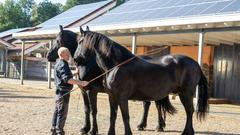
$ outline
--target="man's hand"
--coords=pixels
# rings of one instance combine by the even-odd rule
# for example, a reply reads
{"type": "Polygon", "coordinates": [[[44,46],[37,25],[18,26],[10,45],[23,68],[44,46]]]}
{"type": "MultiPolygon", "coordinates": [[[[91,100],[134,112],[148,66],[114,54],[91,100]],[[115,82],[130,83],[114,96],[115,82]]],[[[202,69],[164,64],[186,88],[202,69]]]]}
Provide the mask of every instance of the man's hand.
{"type": "Polygon", "coordinates": [[[77,68],[73,71],[72,72],[73,76],[74,76],[78,75],[79,71],[80,70],[76,67],[77,68]]]}
{"type": "Polygon", "coordinates": [[[90,83],[88,81],[79,81],[78,85],[80,85],[81,87],[85,87],[90,83]]]}
{"type": "Polygon", "coordinates": [[[75,72],[78,73],[79,73],[79,71],[78,67],[76,67],[75,72]]]}

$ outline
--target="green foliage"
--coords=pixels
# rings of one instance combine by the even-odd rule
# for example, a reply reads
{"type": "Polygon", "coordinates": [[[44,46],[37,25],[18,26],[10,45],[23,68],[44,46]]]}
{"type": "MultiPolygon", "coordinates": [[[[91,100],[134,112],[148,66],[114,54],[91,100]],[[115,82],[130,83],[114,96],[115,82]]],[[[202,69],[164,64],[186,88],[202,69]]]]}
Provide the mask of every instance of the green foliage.
{"type": "Polygon", "coordinates": [[[22,12],[22,16],[24,20],[23,20],[25,23],[26,24],[25,27],[28,26],[32,26],[32,23],[30,19],[31,19],[31,15],[33,6],[37,3],[34,2],[34,0],[20,0],[19,3],[19,4],[21,8],[23,13],[22,12]]]}
{"type": "Polygon", "coordinates": [[[64,5],[64,10],[66,10],[74,6],[84,4],[95,3],[96,2],[105,1],[103,0],[67,0],[65,6],[64,5]]]}
{"type": "Polygon", "coordinates": [[[55,16],[63,11],[63,7],[60,3],[54,4],[50,2],[51,1],[46,0],[38,4],[35,3],[34,0],[5,0],[5,2],[4,3],[0,3],[0,32],[3,31],[10,29],[17,28],[29,27],[34,26],[47,20],[55,16]]]}
{"type": "Polygon", "coordinates": [[[32,14],[32,15],[31,19],[34,25],[34,26],[39,24],[57,15],[62,12],[62,5],[60,4],[54,4],[47,0],[44,1],[33,7],[32,14]]]}
{"type": "Polygon", "coordinates": [[[20,5],[13,0],[6,0],[5,3],[1,4],[0,7],[0,31],[6,30],[11,28],[15,28],[22,27],[26,25],[24,21],[24,17],[22,16],[23,12],[20,5]]]}

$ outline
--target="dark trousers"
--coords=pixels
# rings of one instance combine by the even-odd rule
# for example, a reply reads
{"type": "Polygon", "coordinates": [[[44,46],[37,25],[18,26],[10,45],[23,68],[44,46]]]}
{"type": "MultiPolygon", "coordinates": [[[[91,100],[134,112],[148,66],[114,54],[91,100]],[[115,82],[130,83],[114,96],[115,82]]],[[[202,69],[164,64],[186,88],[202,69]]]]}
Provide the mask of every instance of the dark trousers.
{"type": "Polygon", "coordinates": [[[56,95],[55,111],[54,112],[52,122],[52,127],[54,128],[53,132],[57,132],[55,133],[59,135],[64,135],[65,133],[63,129],[64,127],[68,112],[68,108],[69,104],[70,94],[68,94],[63,97],[62,96],[67,92],[57,92],[56,95]]]}

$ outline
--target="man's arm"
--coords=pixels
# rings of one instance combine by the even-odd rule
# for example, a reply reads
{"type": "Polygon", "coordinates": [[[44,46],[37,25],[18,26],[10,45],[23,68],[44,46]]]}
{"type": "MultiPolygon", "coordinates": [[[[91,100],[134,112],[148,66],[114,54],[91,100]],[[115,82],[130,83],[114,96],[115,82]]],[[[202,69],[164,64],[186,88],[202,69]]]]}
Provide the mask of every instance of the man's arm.
{"type": "Polygon", "coordinates": [[[72,79],[70,79],[66,82],[73,85],[76,84],[82,86],[80,87],[84,87],[88,85],[90,83],[87,81],[83,81],[72,79]]]}

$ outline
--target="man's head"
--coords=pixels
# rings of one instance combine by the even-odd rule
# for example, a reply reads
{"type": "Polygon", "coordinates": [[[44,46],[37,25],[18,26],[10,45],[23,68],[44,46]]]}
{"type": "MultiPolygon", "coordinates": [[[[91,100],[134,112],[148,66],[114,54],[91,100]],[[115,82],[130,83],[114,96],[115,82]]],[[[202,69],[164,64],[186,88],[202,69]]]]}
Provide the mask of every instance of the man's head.
{"type": "Polygon", "coordinates": [[[60,47],[58,50],[58,55],[60,59],[65,59],[63,60],[68,61],[70,59],[71,55],[68,49],[69,48],[64,47],[60,47]]]}

